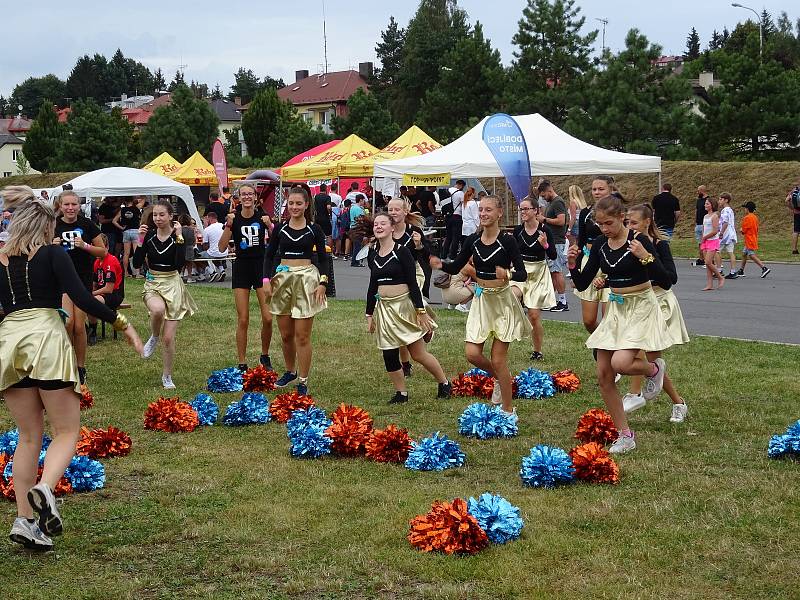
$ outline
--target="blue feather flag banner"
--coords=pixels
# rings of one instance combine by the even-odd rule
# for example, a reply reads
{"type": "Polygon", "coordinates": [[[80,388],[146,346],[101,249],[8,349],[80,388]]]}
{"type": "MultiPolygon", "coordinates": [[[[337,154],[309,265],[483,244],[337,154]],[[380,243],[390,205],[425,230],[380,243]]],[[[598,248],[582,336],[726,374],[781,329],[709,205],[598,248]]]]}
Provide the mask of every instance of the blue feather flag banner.
{"type": "Polygon", "coordinates": [[[531,169],[529,155],[525,138],[517,122],[509,115],[501,113],[490,116],[484,123],[483,130],[483,140],[490,151],[506,179],[518,205],[529,193],[531,178],[531,169]]]}

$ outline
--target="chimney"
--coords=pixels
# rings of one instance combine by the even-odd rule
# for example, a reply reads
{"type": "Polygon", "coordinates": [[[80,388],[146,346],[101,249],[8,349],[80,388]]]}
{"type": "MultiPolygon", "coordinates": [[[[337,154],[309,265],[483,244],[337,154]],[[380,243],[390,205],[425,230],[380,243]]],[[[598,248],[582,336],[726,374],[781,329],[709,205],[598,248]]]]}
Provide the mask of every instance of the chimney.
{"type": "Polygon", "coordinates": [[[366,80],[369,80],[373,75],[373,62],[361,62],[358,66],[359,75],[366,80]]]}
{"type": "Polygon", "coordinates": [[[699,85],[707,90],[714,87],[714,76],[713,72],[701,72],[699,75],[699,85]]]}
{"type": "Polygon", "coordinates": [[[299,70],[295,72],[295,81],[298,82],[308,77],[309,77],[309,71],[307,70],[299,70]]]}
{"type": "Polygon", "coordinates": [[[242,101],[240,96],[236,96],[234,99],[234,103],[236,106],[240,106],[242,105],[242,101]]]}

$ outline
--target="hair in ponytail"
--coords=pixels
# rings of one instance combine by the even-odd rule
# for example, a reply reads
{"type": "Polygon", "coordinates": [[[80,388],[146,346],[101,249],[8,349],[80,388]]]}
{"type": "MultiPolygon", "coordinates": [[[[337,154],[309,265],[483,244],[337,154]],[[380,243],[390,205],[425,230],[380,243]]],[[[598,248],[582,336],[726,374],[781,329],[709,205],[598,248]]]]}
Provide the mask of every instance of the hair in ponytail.
{"type": "Polygon", "coordinates": [[[639,204],[630,208],[628,212],[637,212],[641,219],[649,219],[649,225],[646,233],[652,240],[656,241],[664,239],[661,233],[657,228],[655,224],[653,211],[650,206],[643,204],[639,204]]]}

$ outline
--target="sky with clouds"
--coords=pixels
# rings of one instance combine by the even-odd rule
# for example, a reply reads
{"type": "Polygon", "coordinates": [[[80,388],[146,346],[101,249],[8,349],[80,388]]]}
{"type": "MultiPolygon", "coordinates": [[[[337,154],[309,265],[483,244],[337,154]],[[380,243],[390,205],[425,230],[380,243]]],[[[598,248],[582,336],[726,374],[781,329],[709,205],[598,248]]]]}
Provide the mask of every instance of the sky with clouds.
{"type": "MultiPolygon", "coordinates": [[[[5,11],[4,50],[0,55],[0,95],[9,96],[15,85],[28,77],[53,73],[65,80],[79,55],[101,53],[111,57],[117,48],[153,69],[161,67],[168,82],[180,64],[185,65],[185,79],[205,82],[211,87],[218,83],[225,92],[233,82],[233,74],[241,65],[252,69],[260,76],[282,77],[287,82],[294,81],[294,70],[307,69],[316,73],[323,63],[323,0],[246,2],[241,0],[152,3],[84,0],[68,3],[51,0],[39,0],[5,11]]],[[[688,30],[695,26],[705,47],[713,29],[731,28],[753,14],[720,1],[675,0],[655,2],[636,0],[576,0],[586,18],[586,30],[601,28],[598,18],[607,18],[606,45],[614,51],[624,46],[625,33],[634,26],[663,47],[665,54],[682,54],[688,30]]],[[[404,27],[417,8],[418,0],[371,1],[325,0],[330,71],[356,68],[359,62],[375,60],[374,46],[392,14],[404,27]]],[[[473,23],[478,19],[508,65],[515,47],[510,43],[527,0],[458,0],[473,23]]],[[[794,22],[800,15],[798,5],[784,1],[750,5],[758,12],[764,7],[776,17],[785,9],[794,22]]]]}

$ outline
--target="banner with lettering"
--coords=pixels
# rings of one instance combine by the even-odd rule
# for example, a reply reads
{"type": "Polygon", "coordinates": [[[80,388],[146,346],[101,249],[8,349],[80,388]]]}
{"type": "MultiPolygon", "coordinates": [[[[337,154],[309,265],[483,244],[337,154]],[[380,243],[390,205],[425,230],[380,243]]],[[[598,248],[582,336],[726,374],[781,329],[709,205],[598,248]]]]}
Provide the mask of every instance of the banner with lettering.
{"type": "Polygon", "coordinates": [[[224,147],[220,139],[216,139],[212,148],[212,161],[217,176],[220,193],[222,195],[223,188],[228,186],[228,177],[226,156],[224,147]]]}
{"type": "Polygon", "coordinates": [[[439,174],[426,174],[422,175],[412,174],[404,174],[402,178],[402,185],[421,186],[435,186],[439,187],[444,186],[449,186],[451,179],[450,173],[441,173],[439,174]]]}
{"type": "Polygon", "coordinates": [[[530,161],[526,142],[523,134],[517,122],[510,115],[499,113],[488,118],[484,124],[482,137],[504,175],[518,204],[524,198],[529,194],[531,176],[530,161]]]}

